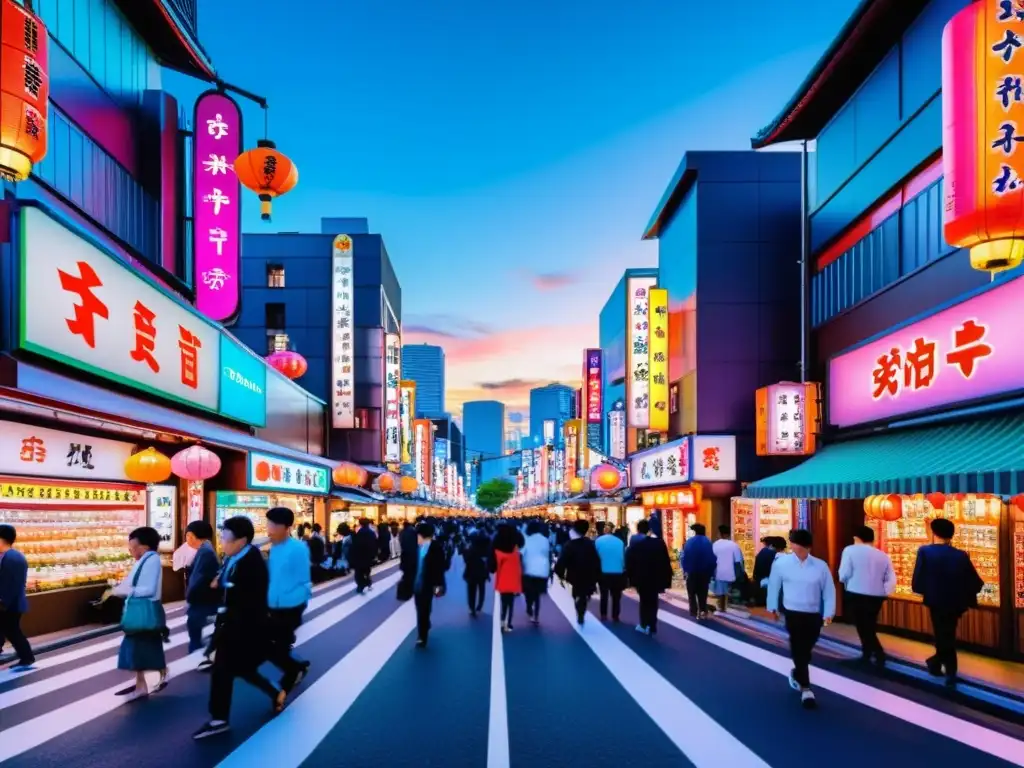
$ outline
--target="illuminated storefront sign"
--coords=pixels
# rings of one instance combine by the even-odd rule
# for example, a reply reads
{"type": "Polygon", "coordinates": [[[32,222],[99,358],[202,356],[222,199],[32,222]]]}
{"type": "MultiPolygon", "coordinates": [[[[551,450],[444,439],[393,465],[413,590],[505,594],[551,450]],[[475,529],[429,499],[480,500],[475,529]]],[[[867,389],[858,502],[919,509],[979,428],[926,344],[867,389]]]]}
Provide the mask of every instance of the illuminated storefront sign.
{"type": "Polygon", "coordinates": [[[616,408],[608,413],[609,425],[609,445],[610,457],[621,460],[626,458],[626,414],[621,402],[616,404],[616,408]]]}
{"type": "Polygon", "coordinates": [[[403,380],[400,383],[400,415],[401,423],[402,463],[411,464],[414,446],[412,423],[415,412],[415,381],[403,380]]]}
{"type": "Polygon", "coordinates": [[[645,507],[696,509],[699,503],[697,490],[693,488],[686,488],[669,491],[647,492],[642,493],[642,502],[645,507]]]}
{"type": "Polygon", "coordinates": [[[648,429],[650,420],[649,360],[650,338],[648,314],[649,310],[649,292],[656,284],[655,278],[649,277],[628,279],[627,316],[626,320],[629,342],[627,346],[626,407],[628,427],[648,429]]]}
{"type": "Polygon", "coordinates": [[[649,310],[648,314],[649,332],[649,429],[658,432],[669,432],[669,408],[668,365],[669,338],[668,327],[668,290],[653,287],[649,292],[649,310]]]}
{"type": "Polygon", "coordinates": [[[414,452],[415,476],[418,482],[425,487],[431,485],[432,473],[432,449],[433,445],[432,422],[426,419],[417,419],[413,421],[414,441],[414,452]]]}
{"type": "Polygon", "coordinates": [[[586,403],[587,422],[591,424],[601,424],[603,411],[602,394],[602,358],[600,349],[586,349],[583,376],[584,386],[584,399],[586,403]]]}
{"type": "Polygon", "coordinates": [[[844,427],[871,422],[1024,389],[1024,345],[1020,340],[1020,309],[1024,304],[1024,279],[1018,278],[990,288],[953,306],[836,356],[829,361],[827,394],[829,420],[835,426],[844,427]]]}
{"type": "Polygon", "coordinates": [[[355,427],[354,402],[354,357],[353,324],[354,310],[354,271],[353,242],[350,236],[342,234],[334,239],[332,249],[332,273],[331,400],[332,426],[336,429],[350,429],[355,427]]]}
{"type": "Polygon", "coordinates": [[[693,480],[704,482],[731,482],[737,480],[736,436],[724,435],[696,435],[691,438],[693,454],[691,459],[692,475],[693,480]]]}
{"type": "Polygon", "coordinates": [[[127,480],[124,470],[125,464],[135,449],[135,444],[82,435],[6,421],[0,421],[0,473],[61,478],[108,480],[127,480]]]}
{"type": "Polygon", "coordinates": [[[326,494],[330,487],[330,474],[327,468],[320,466],[250,451],[248,457],[248,487],[257,490],[275,490],[305,494],[326,494]]]}
{"type": "Polygon", "coordinates": [[[400,408],[399,398],[401,369],[401,340],[397,334],[385,334],[385,411],[384,458],[385,462],[400,462],[402,458],[402,450],[400,408]]]}
{"type": "Polygon", "coordinates": [[[0,504],[13,502],[27,506],[46,506],[59,504],[63,507],[73,506],[77,504],[90,507],[100,506],[144,509],[146,505],[146,492],[143,486],[131,487],[106,485],[97,483],[81,483],[77,484],[41,481],[26,481],[22,478],[0,477],[0,504]]]}
{"type": "Polygon", "coordinates": [[[634,455],[630,458],[630,474],[631,484],[635,487],[646,487],[687,483],[692,479],[690,468],[690,438],[686,437],[634,455]]]}
{"type": "Polygon", "coordinates": [[[224,415],[254,426],[261,427],[266,426],[266,381],[267,369],[263,361],[226,334],[222,334],[220,345],[220,412],[224,415]]]}
{"type": "Polygon", "coordinates": [[[815,452],[816,434],[819,428],[818,417],[818,387],[816,383],[781,382],[757,390],[755,394],[756,412],[756,455],[811,455],[815,452]]]}
{"type": "Polygon", "coordinates": [[[201,313],[218,322],[228,322],[238,314],[240,307],[241,205],[240,184],[232,166],[242,150],[242,117],[237,103],[223,92],[209,90],[197,99],[194,116],[193,223],[194,280],[196,307],[201,313]]]}
{"type": "Polygon", "coordinates": [[[568,491],[571,480],[577,476],[578,466],[578,453],[581,424],[580,420],[574,419],[566,422],[564,426],[565,454],[563,485],[564,489],[568,491]]]}

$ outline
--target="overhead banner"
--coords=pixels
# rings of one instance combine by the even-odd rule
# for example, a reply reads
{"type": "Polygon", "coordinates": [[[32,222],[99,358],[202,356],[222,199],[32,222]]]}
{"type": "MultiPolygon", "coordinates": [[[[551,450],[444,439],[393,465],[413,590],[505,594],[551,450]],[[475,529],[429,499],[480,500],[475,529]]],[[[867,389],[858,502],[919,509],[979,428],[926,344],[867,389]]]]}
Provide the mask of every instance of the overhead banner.
{"type": "Polygon", "coordinates": [[[649,312],[649,293],[656,283],[656,279],[652,277],[638,277],[628,279],[627,327],[629,342],[627,346],[626,406],[627,418],[627,426],[635,428],[648,429],[650,421],[649,356],[650,345],[649,312]]]}
{"type": "Polygon", "coordinates": [[[332,359],[331,374],[331,396],[332,426],[336,429],[351,429],[355,427],[354,410],[354,345],[353,338],[354,296],[353,284],[354,272],[353,242],[350,236],[342,234],[333,240],[332,267],[332,325],[331,348],[332,359]]]}
{"type": "Polygon", "coordinates": [[[408,464],[412,462],[413,446],[412,422],[415,415],[415,394],[416,386],[415,381],[407,380],[400,380],[400,414],[401,426],[402,464],[408,464]]]}
{"type": "Polygon", "coordinates": [[[602,420],[603,409],[602,398],[602,354],[600,349],[586,349],[584,357],[583,386],[587,423],[592,424],[600,424],[602,420]]]}
{"type": "Polygon", "coordinates": [[[660,288],[654,288],[649,291],[648,323],[649,327],[649,430],[665,433],[669,432],[669,406],[668,361],[669,340],[668,327],[668,291],[660,288]]]}
{"type": "Polygon", "coordinates": [[[397,334],[385,334],[385,381],[384,462],[400,462],[402,458],[401,423],[400,412],[401,339],[397,334]]]}

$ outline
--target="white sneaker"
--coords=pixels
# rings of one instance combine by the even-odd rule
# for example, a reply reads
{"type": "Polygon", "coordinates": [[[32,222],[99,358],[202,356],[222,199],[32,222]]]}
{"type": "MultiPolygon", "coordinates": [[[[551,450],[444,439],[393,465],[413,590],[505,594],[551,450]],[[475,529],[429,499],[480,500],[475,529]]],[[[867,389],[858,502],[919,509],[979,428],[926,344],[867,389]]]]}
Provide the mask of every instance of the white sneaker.
{"type": "Polygon", "coordinates": [[[809,689],[804,689],[801,693],[801,704],[806,709],[814,709],[817,705],[814,693],[809,689]]]}

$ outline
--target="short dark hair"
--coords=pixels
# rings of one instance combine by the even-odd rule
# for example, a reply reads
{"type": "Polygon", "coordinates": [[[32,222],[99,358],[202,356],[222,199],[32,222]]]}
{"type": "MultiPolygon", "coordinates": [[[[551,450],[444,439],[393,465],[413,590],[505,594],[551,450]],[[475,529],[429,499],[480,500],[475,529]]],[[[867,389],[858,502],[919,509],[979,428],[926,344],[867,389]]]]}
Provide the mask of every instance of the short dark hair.
{"type": "Polygon", "coordinates": [[[157,550],[160,544],[161,536],[153,527],[140,527],[132,531],[129,535],[129,541],[133,540],[153,551],[157,550]]]}
{"type": "Polygon", "coordinates": [[[314,523],[312,527],[312,530],[316,533],[321,533],[322,531],[322,526],[318,523],[314,523]]]}
{"type": "Polygon", "coordinates": [[[359,525],[362,527],[367,527],[371,524],[371,520],[366,517],[364,517],[359,519],[359,525]]]}
{"type": "Polygon", "coordinates": [[[252,522],[247,516],[236,516],[226,519],[220,528],[225,531],[229,532],[237,539],[246,539],[248,543],[251,543],[255,537],[255,530],[252,522]]]}
{"type": "Polygon", "coordinates": [[[718,531],[721,536],[727,537],[731,535],[731,530],[729,525],[723,524],[718,526],[718,531]]]}
{"type": "Polygon", "coordinates": [[[692,532],[696,535],[700,535],[702,536],[706,534],[706,528],[703,524],[699,523],[693,523],[690,528],[692,532]]]}
{"type": "Polygon", "coordinates": [[[589,530],[589,521],[586,519],[577,519],[573,524],[573,529],[581,536],[586,535],[589,530]]]}
{"type": "Polygon", "coordinates": [[[534,535],[542,532],[542,524],[538,521],[535,520],[530,522],[527,526],[527,535],[534,535]]]}
{"type": "Polygon", "coordinates": [[[807,548],[811,547],[813,539],[810,531],[803,529],[792,529],[789,535],[789,539],[790,543],[807,548]]]}
{"type": "Polygon", "coordinates": [[[278,506],[270,509],[266,512],[266,517],[269,522],[279,525],[290,527],[294,524],[294,512],[290,508],[278,506]]]}
{"type": "Polygon", "coordinates": [[[16,538],[16,529],[12,526],[8,524],[0,524],[0,539],[12,546],[15,542],[16,538]]]}
{"type": "Polygon", "coordinates": [[[213,530],[211,525],[207,522],[203,520],[197,520],[189,523],[186,528],[186,533],[191,533],[197,538],[201,540],[211,540],[213,536],[213,530]]]}
{"type": "Polygon", "coordinates": [[[597,534],[602,536],[605,530],[606,526],[605,521],[597,521],[595,526],[597,534]]]}
{"type": "Polygon", "coordinates": [[[950,540],[955,536],[955,526],[953,522],[945,518],[937,518],[931,521],[930,528],[934,535],[941,539],[950,540]]]}
{"type": "Polygon", "coordinates": [[[772,548],[780,552],[784,551],[787,547],[787,543],[785,538],[780,536],[773,536],[769,537],[772,548]]]}
{"type": "Polygon", "coordinates": [[[869,543],[874,541],[874,530],[869,526],[865,525],[860,527],[854,532],[854,536],[864,542],[869,543]]]}
{"type": "Polygon", "coordinates": [[[431,524],[423,522],[416,527],[417,534],[426,539],[432,539],[435,533],[434,527],[431,524]]]}
{"type": "Polygon", "coordinates": [[[638,534],[646,535],[649,532],[650,528],[649,522],[645,519],[642,519],[637,522],[636,528],[638,534]]]}

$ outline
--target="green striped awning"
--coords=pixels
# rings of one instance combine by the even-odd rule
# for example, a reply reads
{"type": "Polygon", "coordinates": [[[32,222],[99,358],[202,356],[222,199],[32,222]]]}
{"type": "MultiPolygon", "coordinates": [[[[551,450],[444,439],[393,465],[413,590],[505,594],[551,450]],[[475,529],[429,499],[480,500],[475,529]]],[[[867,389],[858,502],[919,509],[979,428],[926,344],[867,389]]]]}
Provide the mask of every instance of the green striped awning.
{"type": "Polygon", "coordinates": [[[875,436],[828,445],[797,467],[750,484],[743,494],[754,498],[861,499],[870,495],[890,493],[907,494],[936,492],[953,493],[989,493],[1013,495],[1024,491],[1024,413],[922,428],[886,432],[875,436]]]}

